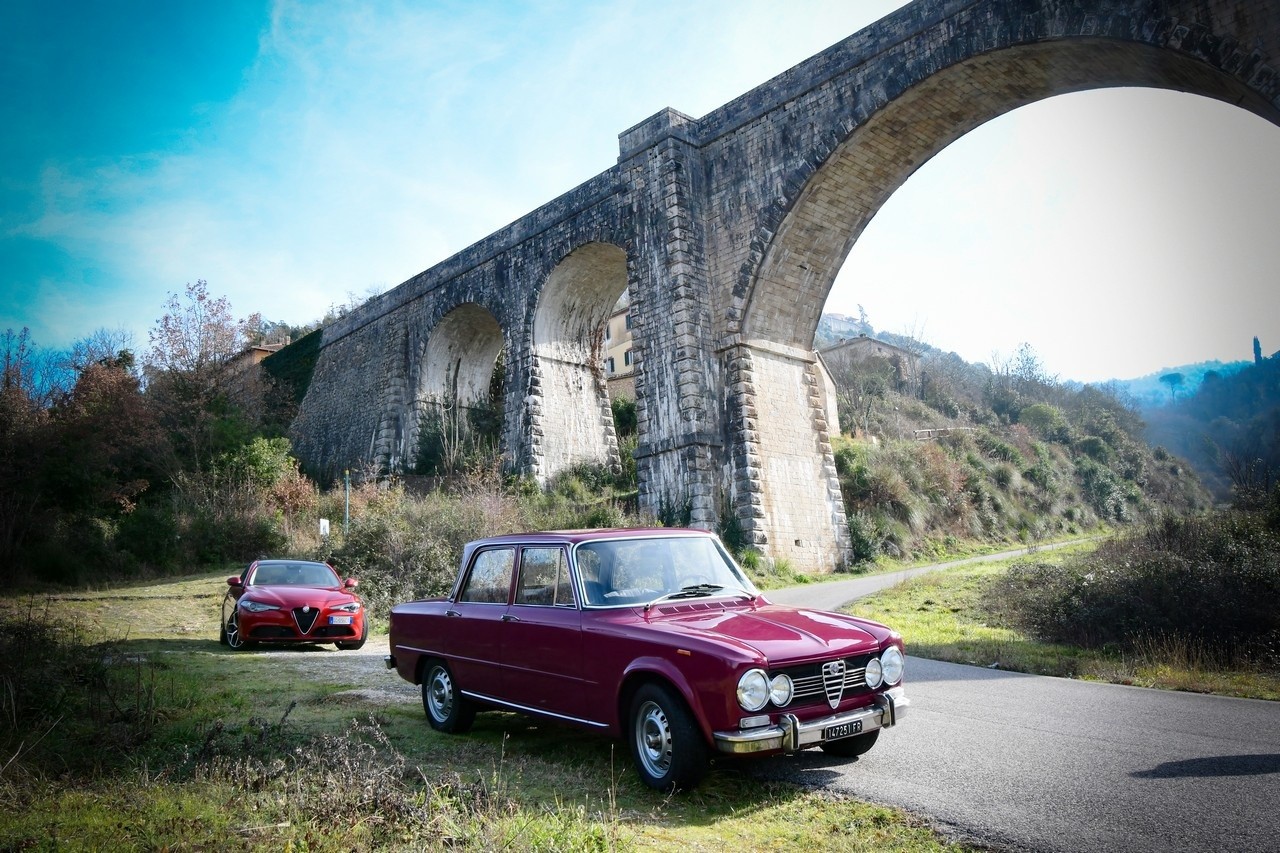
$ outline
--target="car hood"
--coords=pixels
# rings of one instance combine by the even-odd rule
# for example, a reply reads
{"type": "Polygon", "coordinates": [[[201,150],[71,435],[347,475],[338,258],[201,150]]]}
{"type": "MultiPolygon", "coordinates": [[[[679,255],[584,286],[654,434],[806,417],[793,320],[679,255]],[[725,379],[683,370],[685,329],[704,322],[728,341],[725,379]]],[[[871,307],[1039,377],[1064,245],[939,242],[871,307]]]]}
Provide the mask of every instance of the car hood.
{"type": "Polygon", "coordinates": [[[830,658],[834,655],[849,656],[875,652],[879,647],[879,641],[858,619],[840,613],[775,605],[764,605],[753,609],[719,608],[665,615],[660,621],[665,628],[683,634],[702,637],[710,641],[746,647],[760,653],[774,665],[830,658]]]}
{"type": "Polygon", "coordinates": [[[316,607],[332,606],[347,603],[355,599],[354,595],[342,589],[329,587],[287,586],[252,587],[245,595],[254,600],[287,608],[299,607],[305,605],[316,607]]]}

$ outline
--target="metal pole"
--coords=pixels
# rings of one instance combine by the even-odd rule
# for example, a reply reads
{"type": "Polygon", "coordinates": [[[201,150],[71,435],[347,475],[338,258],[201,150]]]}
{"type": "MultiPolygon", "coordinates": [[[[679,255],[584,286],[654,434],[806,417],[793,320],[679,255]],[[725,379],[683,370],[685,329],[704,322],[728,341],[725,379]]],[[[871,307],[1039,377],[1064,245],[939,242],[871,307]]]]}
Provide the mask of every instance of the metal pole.
{"type": "Polygon", "coordinates": [[[344,524],[343,528],[344,538],[344,543],[347,536],[349,523],[350,507],[350,480],[349,469],[344,469],[344,524]]]}

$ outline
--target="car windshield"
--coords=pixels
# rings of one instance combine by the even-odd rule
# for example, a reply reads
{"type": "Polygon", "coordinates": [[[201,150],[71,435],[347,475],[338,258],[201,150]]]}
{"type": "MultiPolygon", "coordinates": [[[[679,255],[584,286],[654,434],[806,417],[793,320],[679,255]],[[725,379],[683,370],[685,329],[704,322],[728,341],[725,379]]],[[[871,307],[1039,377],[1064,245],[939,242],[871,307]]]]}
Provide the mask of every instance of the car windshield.
{"type": "Polygon", "coordinates": [[[719,595],[755,595],[754,587],[712,539],[697,537],[647,537],[589,542],[578,545],[575,554],[586,604],[600,606],[648,604],[662,598],[686,598],[719,595]]]}
{"type": "Polygon", "coordinates": [[[319,563],[288,562],[260,564],[251,578],[251,584],[256,586],[276,585],[326,587],[334,587],[339,585],[336,574],[329,566],[319,563]]]}

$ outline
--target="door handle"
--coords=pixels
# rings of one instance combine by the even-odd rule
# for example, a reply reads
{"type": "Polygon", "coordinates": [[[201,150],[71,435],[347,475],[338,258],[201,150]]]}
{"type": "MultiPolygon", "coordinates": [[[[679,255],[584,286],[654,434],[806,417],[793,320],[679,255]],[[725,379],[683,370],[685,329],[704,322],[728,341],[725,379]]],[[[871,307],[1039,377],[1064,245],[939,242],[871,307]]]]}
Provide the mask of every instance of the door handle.
{"type": "Polygon", "coordinates": [[[447,609],[445,613],[446,617],[460,617],[461,613],[455,610],[451,609],[447,609]]]}
{"type": "Polygon", "coordinates": [[[517,622],[521,621],[519,617],[509,614],[503,614],[500,621],[509,622],[517,622]]]}

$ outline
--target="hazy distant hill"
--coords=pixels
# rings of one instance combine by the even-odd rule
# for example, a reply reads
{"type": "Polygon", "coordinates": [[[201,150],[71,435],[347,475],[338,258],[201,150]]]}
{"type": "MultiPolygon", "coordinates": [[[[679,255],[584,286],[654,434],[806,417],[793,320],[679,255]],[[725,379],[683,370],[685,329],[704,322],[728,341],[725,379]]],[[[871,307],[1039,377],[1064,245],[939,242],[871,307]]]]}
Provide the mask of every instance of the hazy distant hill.
{"type": "Polygon", "coordinates": [[[1247,361],[1223,362],[1215,360],[1165,369],[1134,379],[1112,380],[1117,387],[1126,391],[1142,410],[1165,406],[1179,399],[1195,395],[1208,374],[1216,374],[1220,378],[1226,378],[1237,373],[1252,363],[1247,361]],[[1181,375],[1183,381],[1175,388],[1160,378],[1173,374],[1181,375]]]}
{"type": "Polygon", "coordinates": [[[1280,354],[1251,363],[1246,363],[1230,373],[1207,373],[1194,394],[1180,395],[1176,403],[1147,409],[1142,414],[1147,423],[1147,439],[1154,445],[1159,444],[1188,460],[1197,470],[1205,484],[1221,499],[1247,503],[1258,500],[1280,482],[1280,354]]]}

